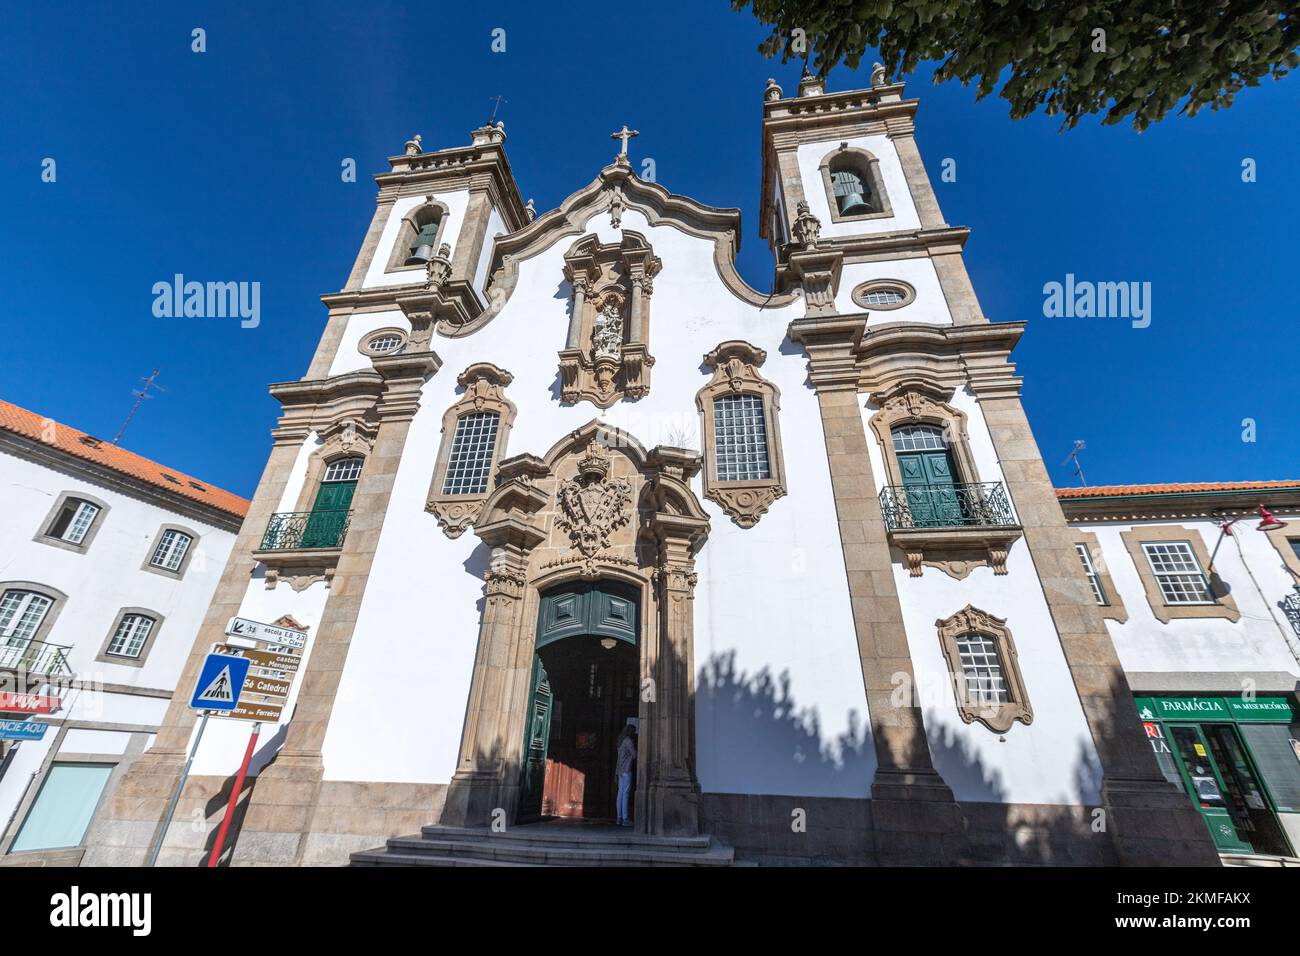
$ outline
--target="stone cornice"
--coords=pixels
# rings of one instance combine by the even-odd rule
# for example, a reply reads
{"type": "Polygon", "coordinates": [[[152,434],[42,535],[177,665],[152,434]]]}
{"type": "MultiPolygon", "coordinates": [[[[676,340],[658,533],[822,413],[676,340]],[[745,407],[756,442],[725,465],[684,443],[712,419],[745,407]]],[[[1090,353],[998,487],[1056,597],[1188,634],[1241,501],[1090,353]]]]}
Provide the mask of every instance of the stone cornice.
{"type": "Polygon", "coordinates": [[[1022,380],[1017,376],[1008,356],[1023,333],[1025,323],[1021,321],[961,326],[947,326],[897,322],[870,327],[862,337],[856,352],[860,391],[879,392],[918,374],[940,386],[953,388],[968,384],[976,395],[982,398],[1018,396],[1022,380]]]}
{"type": "Polygon", "coordinates": [[[1283,520],[1300,523],[1300,486],[1292,488],[1273,488],[1207,492],[1117,495],[1057,498],[1068,523],[1095,524],[1106,522],[1154,520],[1209,520],[1221,516],[1229,519],[1253,515],[1257,506],[1263,504],[1283,520]]]}

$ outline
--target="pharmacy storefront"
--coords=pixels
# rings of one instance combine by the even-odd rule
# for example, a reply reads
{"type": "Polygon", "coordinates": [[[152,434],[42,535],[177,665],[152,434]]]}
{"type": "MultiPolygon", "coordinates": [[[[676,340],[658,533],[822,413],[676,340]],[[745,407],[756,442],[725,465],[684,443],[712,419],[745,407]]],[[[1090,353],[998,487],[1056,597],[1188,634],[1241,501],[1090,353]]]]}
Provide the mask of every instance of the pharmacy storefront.
{"type": "Polygon", "coordinates": [[[1300,856],[1300,713],[1291,697],[1160,696],[1138,697],[1135,701],[1148,738],[1166,778],[1185,790],[1202,815],[1220,852],[1300,856]]]}

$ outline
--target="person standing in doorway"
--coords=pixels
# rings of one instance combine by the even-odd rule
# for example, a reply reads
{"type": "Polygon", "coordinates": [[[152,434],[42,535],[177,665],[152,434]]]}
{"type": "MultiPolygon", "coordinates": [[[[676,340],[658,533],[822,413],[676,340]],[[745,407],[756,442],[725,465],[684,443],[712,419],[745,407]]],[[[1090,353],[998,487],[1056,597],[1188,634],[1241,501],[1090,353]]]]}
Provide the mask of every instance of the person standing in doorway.
{"type": "Polygon", "coordinates": [[[617,821],[619,826],[632,826],[632,821],[629,814],[629,800],[632,786],[633,770],[637,756],[637,739],[636,728],[631,724],[627,724],[624,728],[619,738],[616,761],[617,791],[616,805],[617,821]]]}

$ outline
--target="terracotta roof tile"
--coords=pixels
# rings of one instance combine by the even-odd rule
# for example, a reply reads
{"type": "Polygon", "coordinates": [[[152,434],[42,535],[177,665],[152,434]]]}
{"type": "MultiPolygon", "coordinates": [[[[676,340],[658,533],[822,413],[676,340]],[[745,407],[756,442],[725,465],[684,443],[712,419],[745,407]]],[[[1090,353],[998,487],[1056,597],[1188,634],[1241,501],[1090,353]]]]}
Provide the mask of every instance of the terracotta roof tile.
{"type": "Polygon", "coordinates": [[[1216,482],[1120,485],[1070,488],[1056,488],[1057,499],[1070,499],[1148,495],[1166,495],[1213,492],[1225,492],[1295,488],[1300,487],[1300,480],[1278,480],[1272,481],[1216,482]]]}
{"type": "Polygon", "coordinates": [[[114,445],[0,399],[0,428],[31,439],[44,442],[73,457],[108,468],[184,498],[201,503],[239,517],[246,515],[250,503],[243,498],[114,445]]]}

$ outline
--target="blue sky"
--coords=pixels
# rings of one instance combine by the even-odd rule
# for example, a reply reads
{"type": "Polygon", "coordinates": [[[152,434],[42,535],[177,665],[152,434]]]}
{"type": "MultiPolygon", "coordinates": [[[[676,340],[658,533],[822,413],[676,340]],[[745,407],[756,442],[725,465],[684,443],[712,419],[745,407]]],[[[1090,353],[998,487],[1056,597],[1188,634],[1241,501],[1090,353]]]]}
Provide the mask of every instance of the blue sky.
{"type": "MultiPolygon", "coordinates": [[[[159,366],[166,391],[144,405],[122,445],[239,493],[252,494],[266,458],[277,408],[264,386],[303,375],[326,316],[318,296],[342,287],[374,209],[373,175],[417,131],[428,149],[465,144],[501,94],[511,160],[523,194],[545,211],[593,178],[615,149],[608,135],[624,123],[640,131],[632,156],[654,158],[660,184],[709,204],[743,209],[740,271],[756,288],[770,287],[771,257],[757,234],[760,95],[768,75],[793,92],[799,71],[756,54],[764,29],[720,0],[647,4],[480,4],[318,3],[237,10],[233,4],[9,5],[0,44],[0,289],[0,315],[8,335],[0,397],[110,439],[126,417],[138,379],[159,366]],[[198,280],[260,281],[262,324],[243,330],[235,319],[154,318],[151,287],[179,272],[198,280]],[[192,28],[207,30],[207,53],[190,52],[192,28]],[[359,181],[341,182],[340,163],[355,157],[359,181]],[[506,29],[506,53],[490,52],[491,31],[506,29]],[[57,161],[57,182],[40,181],[45,157],[57,161]]],[[[986,313],[994,320],[1028,319],[1029,327],[1016,353],[1028,413],[1054,481],[1075,483],[1063,459],[1080,437],[1089,483],[1300,478],[1293,364],[1300,347],[1294,304],[1300,81],[1267,82],[1226,112],[1169,118],[1143,134],[1091,122],[1065,134],[1046,116],[1011,123],[1004,102],[952,84],[934,87],[925,68],[907,81],[919,98],[918,141],[948,222],[973,227],[965,258],[986,313]],[[1118,319],[1044,318],[1042,288],[1068,272],[1084,280],[1152,282],[1152,322],[1145,330],[1118,319]],[[938,181],[943,159],[956,159],[957,182],[938,181]],[[1245,157],[1257,160],[1258,182],[1240,181],[1245,157]],[[1256,421],[1256,442],[1241,441],[1244,418],[1256,421]]],[[[836,70],[831,90],[867,86],[869,72],[836,70]]]]}

